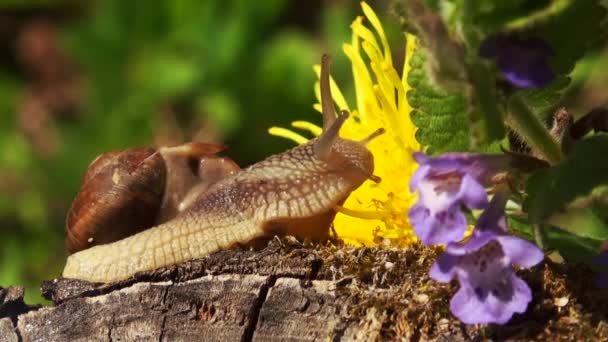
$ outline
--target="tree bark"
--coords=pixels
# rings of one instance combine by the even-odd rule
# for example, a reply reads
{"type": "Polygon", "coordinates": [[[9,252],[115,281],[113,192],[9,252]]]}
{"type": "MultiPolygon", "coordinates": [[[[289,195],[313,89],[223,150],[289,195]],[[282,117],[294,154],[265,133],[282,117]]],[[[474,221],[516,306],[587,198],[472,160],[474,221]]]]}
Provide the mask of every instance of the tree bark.
{"type": "Polygon", "coordinates": [[[437,254],[436,250],[416,246],[406,250],[401,249],[304,246],[294,239],[273,239],[267,247],[259,251],[237,249],[219,252],[205,258],[167,268],[139,274],[123,282],[104,285],[60,278],[43,283],[43,294],[56,304],[46,307],[31,307],[23,303],[23,291],[18,288],[0,289],[0,341],[130,341],[134,340],[185,341],[352,340],[376,340],[395,339],[414,340],[547,339],[564,338],[600,339],[608,338],[608,301],[606,294],[592,289],[587,282],[579,281],[592,276],[587,268],[547,264],[521,274],[533,290],[535,298],[524,315],[517,315],[505,326],[463,325],[449,313],[449,300],[458,286],[438,284],[427,277],[428,270],[437,254]]]}

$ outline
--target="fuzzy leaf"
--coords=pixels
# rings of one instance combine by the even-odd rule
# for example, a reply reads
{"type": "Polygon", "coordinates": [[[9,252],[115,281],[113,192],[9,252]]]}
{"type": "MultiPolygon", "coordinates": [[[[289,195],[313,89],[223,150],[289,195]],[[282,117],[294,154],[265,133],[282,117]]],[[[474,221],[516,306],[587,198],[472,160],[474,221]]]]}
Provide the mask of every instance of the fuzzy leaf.
{"type": "Polygon", "coordinates": [[[469,119],[471,132],[474,139],[473,144],[477,147],[484,143],[488,143],[502,139],[505,134],[502,116],[496,100],[497,95],[495,85],[495,80],[486,66],[480,63],[474,63],[470,65],[470,72],[472,80],[472,88],[474,92],[470,100],[469,111],[468,115],[469,119]]]}
{"type": "Polygon", "coordinates": [[[419,48],[411,58],[410,64],[412,68],[408,75],[408,81],[413,90],[408,93],[408,101],[413,108],[412,119],[418,130],[415,136],[421,144],[428,146],[427,154],[436,154],[453,151],[463,151],[469,149],[469,140],[465,107],[465,100],[461,93],[446,91],[435,86],[430,80],[427,72],[425,51],[419,48]]]}
{"type": "Polygon", "coordinates": [[[518,92],[531,111],[537,116],[544,119],[545,118],[552,113],[562,96],[562,94],[570,83],[570,78],[566,76],[560,75],[549,85],[541,89],[531,89],[519,90],[518,92]]]}
{"type": "Polygon", "coordinates": [[[560,164],[550,169],[539,172],[529,179],[526,186],[528,196],[524,204],[524,208],[528,213],[532,221],[539,222],[562,208],[577,197],[590,193],[595,187],[608,183],[608,135],[597,135],[581,141],[576,144],[567,159],[560,164]]]}

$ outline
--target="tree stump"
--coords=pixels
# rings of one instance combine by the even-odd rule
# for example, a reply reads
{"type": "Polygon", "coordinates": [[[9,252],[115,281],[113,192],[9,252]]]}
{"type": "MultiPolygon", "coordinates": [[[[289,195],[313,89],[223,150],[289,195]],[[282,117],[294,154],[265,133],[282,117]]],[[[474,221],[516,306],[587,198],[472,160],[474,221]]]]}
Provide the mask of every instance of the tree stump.
{"type": "Polygon", "coordinates": [[[276,239],[260,251],[236,249],[216,253],[205,258],[163,269],[138,274],[128,280],[112,284],[97,284],[60,278],[45,282],[42,287],[44,296],[54,302],[54,307],[32,307],[23,303],[23,290],[19,288],[0,289],[0,341],[114,341],[121,340],[200,341],[359,340],[443,340],[448,341],[489,340],[554,340],[558,338],[570,340],[608,340],[608,294],[592,288],[588,280],[592,275],[590,270],[579,265],[559,265],[548,262],[531,270],[520,273],[534,291],[534,298],[525,314],[517,315],[506,325],[464,325],[454,318],[449,311],[449,301],[458,284],[439,284],[428,278],[428,270],[439,251],[420,246],[404,249],[337,247],[327,245],[304,245],[290,238],[276,239]]]}

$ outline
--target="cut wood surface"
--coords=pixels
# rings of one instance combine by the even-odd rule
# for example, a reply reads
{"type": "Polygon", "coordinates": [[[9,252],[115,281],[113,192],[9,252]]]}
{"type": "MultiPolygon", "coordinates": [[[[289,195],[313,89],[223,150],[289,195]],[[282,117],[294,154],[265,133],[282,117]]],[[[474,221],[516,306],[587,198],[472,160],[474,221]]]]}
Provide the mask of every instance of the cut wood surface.
{"type": "Polygon", "coordinates": [[[538,340],[606,340],[608,336],[608,293],[593,289],[590,284],[591,273],[586,267],[558,265],[548,263],[521,274],[534,291],[534,299],[525,315],[517,315],[505,326],[463,325],[449,313],[449,301],[458,284],[446,285],[437,283],[428,278],[428,270],[437,254],[436,250],[416,246],[410,249],[364,248],[321,246],[305,246],[290,238],[272,240],[267,247],[259,251],[237,249],[219,252],[208,257],[167,268],[140,274],[120,283],[104,285],[60,278],[46,282],[42,286],[43,294],[56,305],[45,307],[31,307],[23,303],[23,290],[15,287],[0,290],[0,341],[191,341],[358,340],[433,340],[456,341],[491,339],[538,340]]]}

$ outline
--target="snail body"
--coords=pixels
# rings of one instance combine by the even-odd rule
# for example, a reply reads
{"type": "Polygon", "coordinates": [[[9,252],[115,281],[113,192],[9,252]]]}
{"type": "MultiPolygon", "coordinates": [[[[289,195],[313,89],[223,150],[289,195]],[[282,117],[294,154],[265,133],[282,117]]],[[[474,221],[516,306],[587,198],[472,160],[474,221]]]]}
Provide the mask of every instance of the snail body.
{"type": "Polygon", "coordinates": [[[198,194],[186,208],[168,221],[118,241],[84,250],[69,256],[63,273],[63,277],[80,279],[96,282],[112,282],[128,278],[138,272],[150,270],[205,256],[219,250],[239,244],[244,244],[263,237],[289,234],[300,238],[319,239],[327,236],[329,228],[336,213],[334,208],[345,201],[349,194],[368,179],[377,180],[373,174],[374,164],[372,155],[364,145],[383,131],[380,129],[361,142],[339,138],[339,130],[349,115],[345,110],[336,118],[329,86],[329,59],[324,56],[321,74],[321,87],[323,114],[323,133],[317,138],[279,154],[275,155],[220,180],[198,194]]]}

